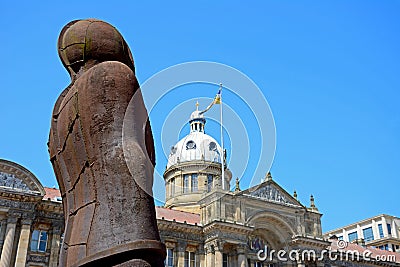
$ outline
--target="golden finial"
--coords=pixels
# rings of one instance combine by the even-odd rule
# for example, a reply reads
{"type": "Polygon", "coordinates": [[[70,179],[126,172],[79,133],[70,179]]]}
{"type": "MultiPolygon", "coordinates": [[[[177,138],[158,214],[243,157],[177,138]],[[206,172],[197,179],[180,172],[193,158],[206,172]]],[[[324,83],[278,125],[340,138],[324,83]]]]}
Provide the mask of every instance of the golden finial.
{"type": "Polygon", "coordinates": [[[196,102],[196,111],[198,111],[199,106],[199,102],[197,100],[196,102]]]}

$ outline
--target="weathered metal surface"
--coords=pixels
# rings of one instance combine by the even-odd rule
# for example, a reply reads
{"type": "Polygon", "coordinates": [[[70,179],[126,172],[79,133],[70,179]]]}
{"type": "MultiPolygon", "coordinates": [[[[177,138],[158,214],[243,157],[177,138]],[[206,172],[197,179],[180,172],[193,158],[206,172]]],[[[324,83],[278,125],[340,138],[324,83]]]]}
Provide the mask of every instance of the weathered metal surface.
{"type": "Polygon", "coordinates": [[[160,241],[156,220],[154,203],[151,191],[155,159],[152,133],[138,83],[135,76],[134,63],[129,48],[120,33],[109,24],[99,20],[90,19],[71,22],[63,28],[59,38],[58,49],[61,60],[71,75],[71,84],[61,93],[54,107],[49,140],[49,149],[50,157],[62,195],[66,225],[60,257],[60,266],[162,266],[165,255],[165,247],[160,241]],[[125,114],[129,114],[128,121],[124,120],[125,114]],[[133,127],[126,130],[126,124],[133,127]],[[134,97],[133,105],[129,104],[134,97]]]}

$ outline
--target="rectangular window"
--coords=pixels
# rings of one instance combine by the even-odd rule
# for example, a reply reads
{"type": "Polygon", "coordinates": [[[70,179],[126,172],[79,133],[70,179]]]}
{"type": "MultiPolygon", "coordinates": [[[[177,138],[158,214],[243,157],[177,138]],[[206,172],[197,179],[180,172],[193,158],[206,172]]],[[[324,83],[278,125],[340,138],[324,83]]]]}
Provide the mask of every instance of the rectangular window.
{"type": "Polygon", "coordinates": [[[189,175],[187,174],[185,174],[183,178],[183,193],[188,193],[189,189],[189,175]]]}
{"type": "Polygon", "coordinates": [[[168,267],[173,267],[174,265],[174,260],[173,249],[171,248],[167,248],[167,256],[165,262],[165,266],[168,267]]]}
{"type": "Polygon", "coordinates": [[[391,235],[391,226],[392,225],[388,224],[387,223],[388,235],[391,235]]]}
{"type": "Polygon", "coordinates": [[[373,232],[372,227],[368,227],[368,228],[363,229],[364,241],[366,242],[374,240],[373,232]]]}
{"type": "Polygon", "coordinates": [[[196,257],[195,252],[193,252],[185,251],[184,267],[196,267],[196,257]]]}
{"type": "Polygon", "coordinates": [[[192,174],[191,179],[191,191],[193,192],[197,192],[198,190],[198,174],[192,174]]]}
{"type": "Polygon", "coordinates": [[[382,224],[378,224],[379,235],[381,239],[382,238],[384,237],[384,236],[382,224]]]}
{"type": "Polygon", "coordinates": [[[357,232],[353,232],[348,234],[349,242],[351,242],[357,239],[358,239],[358,237],[357,232]]]}
{"type": "Polygon", "coordinates": [[[223,254],[223,267],[228,267],[228,254],[224,253],[223,254]]]}
{"type": "Polygon", "coordinates": [[[48,235],[46,231],[34,230],[32,234],[31,243],[31,251],[46,252],[48,235]]]}
{"type": "Polygon", "coordinates": [[[207,192],[210,192],[212,190],[213,186],[213,175],[209,174],[207,176],[207,192]]]}

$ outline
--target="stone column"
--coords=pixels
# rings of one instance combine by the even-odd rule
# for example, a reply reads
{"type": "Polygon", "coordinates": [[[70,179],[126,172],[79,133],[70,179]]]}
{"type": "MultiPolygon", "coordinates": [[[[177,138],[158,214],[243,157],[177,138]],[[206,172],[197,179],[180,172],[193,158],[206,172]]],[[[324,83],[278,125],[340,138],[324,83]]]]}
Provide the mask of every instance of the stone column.
{"type": "Polygon", "coordinates": [[[60,247],[61,235],[61,231],[62,227],[61,224],[53,224],[52,232],[51,247],[49,262],[49,267],[57,267],[58,265],[59,255],[60,247]]]}
{"type": "Polygon", "coordinates": [[[203,267],[205,267],[205,252],[203,246],[199,245],[197,248],[196,257],[196,266],[203,267]]]}
{"type": "Polygon", "coordinates": [[[398,232],[397,228],[398,230],[398,225],[396,224],[396,220],[392,220],[392,237],[397,238],[398,238],[398,232]]]}
{"type": "Polygon", "coordinates": [[[21,222],[21,231],[20,233],[18,247],[16,256],[15,267],[25,267],[26,263],[26,259],[28,250],[30,236],[31,230],[32,219],[22,219],[21,222]]]}
{"type": "Polygon", "coordinates": [[[177,261],[178,261],[176,266],[179,267],[184,267],[184,263],[186,247],[186,242],[178,242],[177,251],[177,261]]]}
{"type": "Polygon", "coordinates": [[[240,267],[248,267],[247,256],[246,258],[245,250],[245,246],[241,245],[238,245],[237,250],[238,257],[237,262],[238,263],[237,266],[240,267]]]}
{"type": "Polygon", "coordinates": [[[0,267],[9,267],[12,253],[14,238],[15,233],[16,225],[18,218],[14,217],[9,217],[7,221],[7,226],[6,231],[5,238],[1,255],[0,262],[0,267]]]}
{"type": "Polygon", "coordinates": [[[217,267],[222,267],[223,265],[223,256],[222,247],[220,246],[215,246],[215,259],[214,266],[217,267]]]}
{"type": "Polygon", "coordinates": [[[375,240],[380,238],[379,233],[379,229],[378,229],[376,221],[373,218],[372,223],[372,228],[374,239],[375,240]]]}
{"type": "Polygon", "coordinates": [[[213,248],[210,244],[206,244],[208,245],[205,245],[205,266],[208,267],[213,267],[214,265],[214,253],[213,248]]]}
{"type": "MultiPolygon", "coordinates": [[[[357,226],[357,239],[364,238],[363,233],[361,229],[361,227],[358,223],[357,226]]],[[[356,241],[358,240],[353,240],[356,241]]]]}
{"type": "Polygon", "coordinates": [[[304,262],[299,260],[297,262],[297,267],[305,267],[306,266],[304,262]]]}
{"type": "Polygon", "coordinates": [[[382,225],[384,237],[388,237],[388,231],[386,219],[383,215],[381,218],[382,222],[382,225]]]}

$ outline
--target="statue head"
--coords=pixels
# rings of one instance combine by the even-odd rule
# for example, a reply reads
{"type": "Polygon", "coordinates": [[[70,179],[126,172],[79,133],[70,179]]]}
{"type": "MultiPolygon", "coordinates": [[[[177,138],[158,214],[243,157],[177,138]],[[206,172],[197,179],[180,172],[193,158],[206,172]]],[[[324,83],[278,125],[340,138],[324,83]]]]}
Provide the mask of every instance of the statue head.
{"type": "Polygon", "coordinates": [[[101,62],[108,61],[118,61],[127,65],[134,71],[134,62],[129,47],[117,29],[111,25],[103,21],[95,19],[86,19],[84,20],[76,20],[69,23],[62,29],[58,41],[58,52],[61,60],[64,66],[73,78],[80,72],[84,71],[87,68],[101,62]]]}

